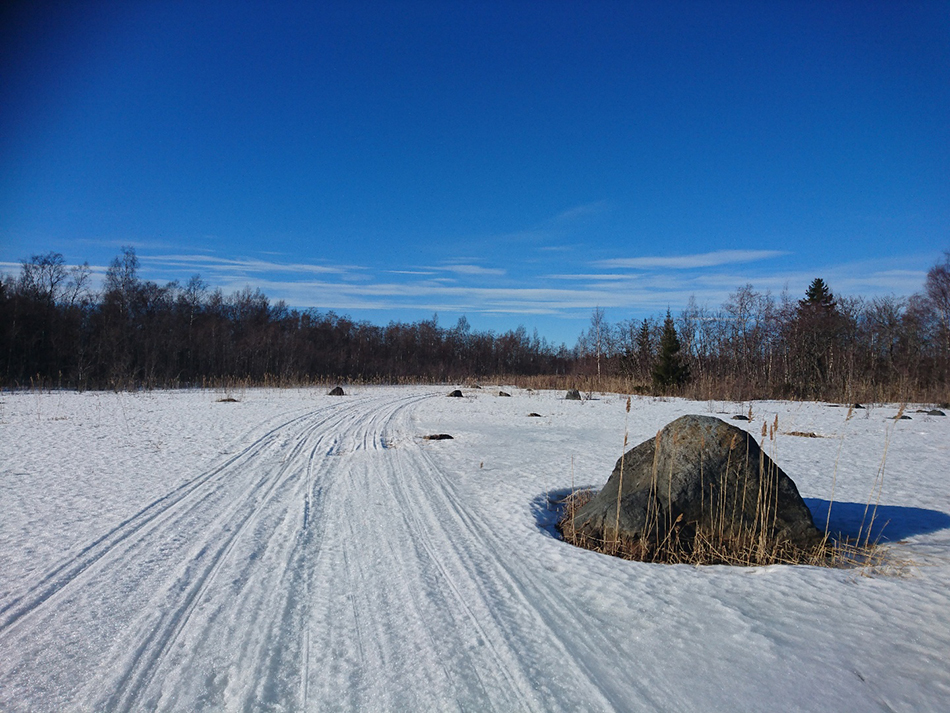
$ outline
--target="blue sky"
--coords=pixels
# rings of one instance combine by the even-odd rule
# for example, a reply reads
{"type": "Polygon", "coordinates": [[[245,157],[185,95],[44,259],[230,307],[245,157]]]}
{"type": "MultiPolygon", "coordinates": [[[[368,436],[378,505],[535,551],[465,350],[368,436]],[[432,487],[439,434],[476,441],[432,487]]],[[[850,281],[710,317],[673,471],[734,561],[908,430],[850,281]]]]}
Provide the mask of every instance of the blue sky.
{"type": "Polygon", "coordinates": [[[432,316],[448,327],[463,313],[476,329],[535,328],[551,341],[572,344],[598,306],[612,322],[683,308],[690,296],[715,308],[741,284],[799,296],[816,275],[842,295],[912,294],[950,243],[950,2],[298,2],[132,2],[14,2],[0,17],[0,272],[15,273],[21,259],[50,250],[103,269],[125,244],[136,247],[145,279],[184,281],[196,273],[226,293],[250,285],[291,305],[335,311],[382,324],[432,316]]]}

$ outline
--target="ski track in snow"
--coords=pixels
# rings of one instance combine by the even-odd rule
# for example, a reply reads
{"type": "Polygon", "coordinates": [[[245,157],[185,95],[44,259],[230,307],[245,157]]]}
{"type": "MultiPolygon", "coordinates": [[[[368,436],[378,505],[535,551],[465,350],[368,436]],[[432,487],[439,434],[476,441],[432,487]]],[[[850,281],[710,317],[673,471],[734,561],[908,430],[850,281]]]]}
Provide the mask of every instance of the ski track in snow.
{"type": "MultiPolygon", "coordinates": [[[[284,421],[218,466],[182,484],[84,548],[0,608],[0,643],[21,656],[12,674],[34,669],[47,672],[41,689],[31,691],[29,710],[187,710],[225,708],[232,710],[551,710],[573,699],[603,707],[608,702],[578,666],[569,667],[579,680],[551,680],[540,691],[536,684],[545,656],[571,660],[551,624],[567,614],[569,603],[550,593],[539,609],[526,594],[526,584],[505,565],[506,555],[488,530],[465,510],[443,474],[412,438],[404,411],[425,396],[352,401],[284,421]],[[35,632],[58,630],[84,634],[55,646],[35,632]],[[204,671],[225,652],[234,656],[204,671]],[[91,668],[77,671],[72,660],[91,668]]],[[[5,707],[16,710],[15,689],[3,686],[5,707]]]]}
{"type": "MultiPolygon", "coordinates": [[[[894,637],[907,620],[940,612],[946,601],[945,572],[911,591],[896,624],[886,622],[897,584],[871,579],[857,595],[853,575],[805,568],[745,570],[650,567],[572,550],[527,523],[497,513],[522,496],[508,478],[483,497],[498,501],[491,517],[467,468],[449,461],[451,449],[420,441],[419,407],[430,404],[423,420],[463,406],[430,400],[445,393],[416,389],[377,389],[271,417],[247,436],[238,451],[179,484],[44,571],[29,572],[0,599],[0,711],[365,711],[758,710],[782,700],[787,710],[928,710],[949,688],[939,648],[950,640],[945,617],[910,639],[894,637]],[[894,651],[906,656],[899,675],[921,675],[906,692],[885,674],[894,651]],[[839,631],[801,630],[800,623],[840,609],[839,631]],[[533,544],[524,547],[508,527],[515,521],[533,544]],[[881,646],[884,661],[864,656],[863,646],[881,646]],[[785,678],[756,671],[762,665],[780,666],[785,678]],[[885,644],[861,639],[878,633],[898,639],[885,644]],[[816,699],[801,691],[803,680],[814,686],[816,699]]],[[[479,426],[458,413],[459,428],[479,426]]]]}

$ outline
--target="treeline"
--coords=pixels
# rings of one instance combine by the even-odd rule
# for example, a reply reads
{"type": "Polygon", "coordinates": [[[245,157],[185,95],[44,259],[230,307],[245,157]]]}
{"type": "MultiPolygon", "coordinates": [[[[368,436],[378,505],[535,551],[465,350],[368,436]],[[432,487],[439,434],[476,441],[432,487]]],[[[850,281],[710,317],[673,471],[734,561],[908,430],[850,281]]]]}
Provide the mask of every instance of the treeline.
{"type": "Polygon", "coordinates": [[[651,390],[673,392],[695,397],[743,400],[757,398],[789,398],[852,401],[950,401],[950,251],[942,262],[932,266],[921,292],[907,297],[836,297],[823,279],[814,279],[805,295],[797,299],[786,293],[777,297],[747,284],[733,292],[722,306],[713,310],[692,300],[680,314],[607,324],[602,310],[594,310],[590,326],[578,341],[578,371],[603,378],[618,377],[651,390]],[[664,339],[664,327],[675,324],[675,345],[664,339]],[[684,377],[666,378],[671,371],[684,377]]]}
{"type": "Polygon", "coordinates": [[[292,309],[249,287],[229,295],[210,289],[199,277],[163,285],[140,279],[135,251],[125,248],[109,267],[100,292],[91,291],[88,265],[69,268],[58,253],[34,256],[22,263],[20,274],[0,278],[0,381],[5,387],[56,386],[93,389],[214,385],[237,379],[250,384],[297,384],[331,380],[397,383],[404,381],[452,382],[497,376],[542,386],[672,394],[715,399],[792,398],[849,401],[950,402],[950,252],[929,271],[921,292],[907,297],[837,297],[823,280],[815,279],[804,296],[772,295],[745,284],[716,309],[699,305],[693,298],[681,313],[609,323],[599,308],[574,348],[556,347],[521,327],[501,334],[473,331],[463,316],[453,328],[442,328],[435,319],[378,326],[328,312],[292,309]]]}
{"type": "Polygon", "coordinates": [[[327,312],[291,310],[282,302],[272,303],[260,290],[244,289],[228,296],[209,289],[197,275],[183,285],[176,282],[161,285],[139,278],[136,252],[126,248],[109,266],[101,292],[92,293],[88,265],[68,269],[59,253],[39,254],[22,263],[20,274],[0,280],[0,380],[8,387],[38,385],[96,389],[206,385],[237,379],[252,383],[290,384],[332,379],[395,382],[406,380],[453,381],[496,374],[527,375],[565,373],[573,363],[571,354],[520,328],[501,334],[473,331],[463,317],[451,330],[439,326],[436,317],[415,323],[392,322],[384,328],[327,312]]]}

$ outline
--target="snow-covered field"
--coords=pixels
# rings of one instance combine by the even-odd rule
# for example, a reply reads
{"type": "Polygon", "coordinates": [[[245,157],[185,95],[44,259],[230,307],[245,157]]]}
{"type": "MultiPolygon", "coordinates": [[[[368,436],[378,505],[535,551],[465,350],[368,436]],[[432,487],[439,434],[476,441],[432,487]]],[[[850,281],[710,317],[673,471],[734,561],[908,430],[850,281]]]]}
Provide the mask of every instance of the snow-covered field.
{"type": "MultiPolygon", "coordinates": [[[[819,404],[753,402],[751,432],[778,416],[780,436],[766,447],[796,483],[822,527],[835,473],[832,527],[857,529],[887,448],[880,512],[894,565],[888,573],[778,566],[752,569],[652,565],[622,561],[569,547],[553,536],[549,497],[576,485],[603,485],[622,449],[625,398],[604,394],[584,402],[564,401],[561,393],[465,389],[465,399],[446,398],[447,387],[370,387],[332,398],[320,390],[248,390],[238,403],[219,403],[220,392],[0,394],[0,711],[374,711],[674,710],[679,711],[946,711],[950,701],[950,419],[909,412],[913,420],[894,422],[895,405],[854,412],[819,404]],[[424,441],[422,435],[450,433],[455,440],[424,441]],[[824,438],[789,436],[789,431],[815,432],[824,438]]],[[[681,414],[747,414],[750,404],[634,399],[628,425],[632,447],[681,414]]]]}

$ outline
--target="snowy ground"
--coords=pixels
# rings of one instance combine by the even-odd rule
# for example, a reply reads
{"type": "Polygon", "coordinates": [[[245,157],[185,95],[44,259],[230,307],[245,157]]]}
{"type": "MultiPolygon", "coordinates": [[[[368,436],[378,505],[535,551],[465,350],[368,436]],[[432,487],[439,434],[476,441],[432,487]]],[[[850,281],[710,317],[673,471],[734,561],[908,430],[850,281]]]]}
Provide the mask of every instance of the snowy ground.
{"type": "MultiPolygon", "coordinates": [[[[767,449],[798,485],[822,527],[836,472],[832,526],[857,529],[888,445],[880,512],[895,562],[911,562],[888,573],[781,566],[749,569],[652,565],[622,561],[569,547],[552,536],[549,495],[577,486],[603,485],[621,451],[625,424],[624,398],[604,394],[585,402],[563,401],[561,394],[465,389],[465,399],[445,398],[448,388],[374,387],[331,398],[321,390],[251,390],[236,394],[240,403],[219,403],[220,392],[0,394],[0,711],[323,711],[327,710],[472,711],[667,710],[688,711],[944,711],[950,698],[950,419],[909,412],[913,420],[893,422],[896,406],[878,406],[854,413],[820,404],[753,402],[753,434],[778,414],[780,435],[767,449]],[[423,441],[421,435],[451,433],[455,440],[423,441]],[[787,435],[789,431],[816,432],[822,439],[787,435]]],[[[635,398],[628,423],[632,447],[681,414],[747,414],[750,404],[692,402],[635,398]]]]}

